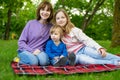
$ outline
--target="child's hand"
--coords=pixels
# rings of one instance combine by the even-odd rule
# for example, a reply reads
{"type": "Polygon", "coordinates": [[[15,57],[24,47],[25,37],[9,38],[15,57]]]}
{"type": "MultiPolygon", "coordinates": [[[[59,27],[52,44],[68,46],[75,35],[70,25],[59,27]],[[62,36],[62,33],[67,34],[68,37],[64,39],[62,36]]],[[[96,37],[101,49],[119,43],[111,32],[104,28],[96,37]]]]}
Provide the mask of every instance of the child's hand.
{"type": "Polygon", "coordinates": [[[53,58],[56,60],[59,60],[59,57],[58,56],[53,58]]]}
{"type": "Polygon", "coordinates": [[[65,56],[61,55],[60,58],[61,58],[65,56]]]}
{"type": "Polygon", "coordinates": [[[39,48],[38,50],[37,48],[33,53],[34,55],[38,55],[40,52],[39,48]]]}

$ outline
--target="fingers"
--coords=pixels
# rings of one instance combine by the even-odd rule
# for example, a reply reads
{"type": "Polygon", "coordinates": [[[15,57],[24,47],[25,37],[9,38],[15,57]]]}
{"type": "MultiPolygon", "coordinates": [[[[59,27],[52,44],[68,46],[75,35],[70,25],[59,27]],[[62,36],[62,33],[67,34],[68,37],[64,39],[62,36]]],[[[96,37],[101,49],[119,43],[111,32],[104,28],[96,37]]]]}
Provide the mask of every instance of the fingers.
{"type": "Polygon", "coordinates": [[[99,49],[100,52],[102,57],[104,57],[108,54],[106,54],[106,50],[103,48],[99,49]]]}
{"type": "Polygon", "coordinates": [[[38,55],[40,52],[39,48],[38,50],[37,48],[33,53],[34,55],[38,55]]]}
{"type": "Polygon", "coordinates": [[[105,57],[106,55],[105,51],[103,54],[102,52],[102,57],[105,57]]]}
{"type": "Polygon", "coordinates": [[[106,52],[107,51],[101,51],[102,57],[105,57],[107,55],[106,52]]]}

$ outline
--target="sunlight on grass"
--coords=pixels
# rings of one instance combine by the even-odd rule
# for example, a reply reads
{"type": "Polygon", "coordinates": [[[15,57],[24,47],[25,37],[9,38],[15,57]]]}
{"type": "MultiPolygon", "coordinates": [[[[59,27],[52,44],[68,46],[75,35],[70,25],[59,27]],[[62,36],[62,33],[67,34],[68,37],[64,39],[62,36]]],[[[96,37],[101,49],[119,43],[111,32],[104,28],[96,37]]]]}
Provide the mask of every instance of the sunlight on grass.
{"type": "MultiPolygon", "coordinates": [[[[10,65],[12,60],[13,60],[13,58],[17,56],[17,48],[18,48],[17,44],[17,40],[12,40],[6,41],[0,40],[0,60],[1,58],[0,63],[0,80],[119,80],[120,78],[119,73],[120,75],[120,70],[116,71],[109,72],[93,73],[78,74],[68,75],[58,75],[56,74],[44,76],[19,76],[14,74],[10,65]]],[[[117,54],[115,53],[120,53],[120,47],[114,48],[110,48],[110,41],[97,41],[99,44],[106,48],[108,52],[111,52],[117,54]]]]}

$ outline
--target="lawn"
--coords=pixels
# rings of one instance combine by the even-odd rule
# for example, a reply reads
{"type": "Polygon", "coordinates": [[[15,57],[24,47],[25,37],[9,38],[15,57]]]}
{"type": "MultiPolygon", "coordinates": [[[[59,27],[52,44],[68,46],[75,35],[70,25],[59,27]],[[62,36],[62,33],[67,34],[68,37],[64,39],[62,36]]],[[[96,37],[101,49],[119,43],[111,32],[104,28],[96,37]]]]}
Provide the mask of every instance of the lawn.
{"type": "MultiPolygon", "coordinates": [[[[109,72],[92,73],[77,74],[69,75],[59,75],[55,74],[53,75],[39,76],[41,75],[35,76],[28,76],[24,75],[22,76],[16,75],[14,74],[10,65],[11,62],[16,55],[17,57],[17,40],[12,40],[6,41],[0,40],[0,60],[1,58],[0,63],[0,80],[120,80],[120,70],[109,72]]],[[[100,44],[107,49],[108,52],[111,52],[115,54],[118,53],[120,53],[120,47],[115,48],[111,48],[109,47],[110,45],[110,41],[96,41],[100,44]]]]}

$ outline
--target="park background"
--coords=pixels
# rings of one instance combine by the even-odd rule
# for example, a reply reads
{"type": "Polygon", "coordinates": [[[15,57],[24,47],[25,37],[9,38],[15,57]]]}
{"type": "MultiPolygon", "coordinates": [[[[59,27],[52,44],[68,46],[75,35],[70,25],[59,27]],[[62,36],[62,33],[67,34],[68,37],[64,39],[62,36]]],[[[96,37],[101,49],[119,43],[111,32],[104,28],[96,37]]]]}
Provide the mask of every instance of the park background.
{"type": "MultiPolygon", "coordinates": [[[[118,80],[120,79],[119,75],[120,73],[119,69],[118,71],[108,72],[98,73],[78,74],[66,76],[64,75],[59,75],[39,76],[35,76],[31,77],[27,76],[18,76],[13,73],[11,68],[10,65],[11,62],[16,55],[17,57],[17,41],[24,27],[29,20],[37,18],[36,17],[36,9],[38,5],[42,0],[0,0],[0,60],[1,58],[0,63],[1,66],[0,71],[0,80],[28,80],[26,79],[35,80],[73,80],[71,79],[77,80],[81,79],[82,80],[116,80],[114,79],[118,80]]],[[[101,45],[106,48],[108,52],[113,52],[111,53],[116,54],[120,53],[120,5],[120,0],[49,0],[53,5],[54,11],[55,11],[60,8],[63,8],[68,12],[72,22],[74,23],[76,27],[81,28],[87,35],[95,40],[101,45]]]]}

